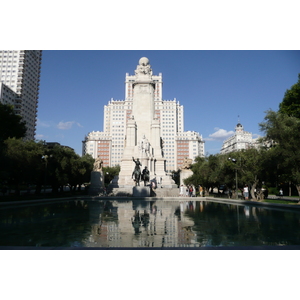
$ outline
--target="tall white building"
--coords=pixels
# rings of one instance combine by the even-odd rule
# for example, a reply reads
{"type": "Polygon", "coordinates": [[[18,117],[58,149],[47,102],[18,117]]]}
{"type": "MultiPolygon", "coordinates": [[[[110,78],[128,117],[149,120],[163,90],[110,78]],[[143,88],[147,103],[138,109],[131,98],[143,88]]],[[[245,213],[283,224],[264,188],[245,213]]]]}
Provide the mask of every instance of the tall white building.
{"type": "Polygon", "coordinates": [[[220,154],[227,154],[225,153],[235,152],[244,149],[250,149],[248,148],[258,147],[258,144],[257,139],[253,139],[252,137],[252,133],[245,131],[243,126],[240,122],[236,125],[235,130],[235,134],[224,141],[221,149],[220,154]]]}
{"type": "Polygon", "coordinates": [[[42,52],[41,50],[0,50],[0,99],[1,103],[14,105],[15,112],[21,116],[26,123],[27,130],[26,137],[28,139],[34,139],[36,127],[36,123],[38,102],[39,88],[41,64],[42,52]]]}
{"type": "MultiPolygon", "coordinates": [[[[204,142],[201,135],[195,132],[184,132],[184,111],[183,107],[176,99],[170,100],[162,100],[162,73],[158,75],[152,75],[153,88],[154,92],[154,114],[160,125],[160,134],[164,157],[166,160],[166,170],[171,171],[176,170],[181,167],[184,158],[188,157],[193,159],[197,156],[204,156],[204,142]],[[185,148],[183,153],[183,148],[180,141],[184,141],[187,146],[187,151],[185,148]]],[[[126,127],[133,114],[134,87],[137,82],[136,75],[130,75],[126,72],[125,83],[125,100],[117,100],[111,99],[104,108],[103,132],[98,131],[89,133],[83,142],[83,154],[89,153],[95,158],[99,156],[103,159],[104,165],[115,166],[120,164],[123,154],[124,147],[126,142],[126,127]],[[103,144],[103,140],[105,140],[109,150],[99,146],[103,144]]]]}
{"type": "Polygon", "coordinates": [[[3,104],[9,105],[13,105],[14,111],[14,113],[19,115],[21,114],[22,102],[21,98],[12,90],[7,86],[1,82],[0,83],[0,102],[3,104]]]}

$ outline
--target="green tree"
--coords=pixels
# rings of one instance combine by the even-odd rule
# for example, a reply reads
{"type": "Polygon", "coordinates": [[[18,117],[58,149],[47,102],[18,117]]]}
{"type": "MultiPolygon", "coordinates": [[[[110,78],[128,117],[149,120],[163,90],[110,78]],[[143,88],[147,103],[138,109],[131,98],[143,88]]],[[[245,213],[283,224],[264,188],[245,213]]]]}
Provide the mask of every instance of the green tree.
{"type": "Polygon", "coordinates": [[[43,144],[32,141],[23,141],[22,139],[10,138],[5,141],[5,151],[3,157],[1,172],[2,181],[7,181],[7,183],[15,189],[18,195],[21,185],[25,186],[32,185],[36,184],[39,179],[42,175],[43,170],[42,169],[41,157],[43,152],[43,144]]]}
{"type": "Polygon", "coordinates": [[[93,166],[94,160],[91,155],[88,154],[82,157],[76,154],[70,158],[69,171],[69,184],[70,188],[74,190],[75,190],[77,186],[80,191],[83,184],[87,184],[90,180],[90,176],[92,169],[93,171],[93,166]]]}
{"type": "Polygon", "coordinates": [[[25,122],[22,121],[22,117],[18,115],[15,114],[13,110],[13,106],[7,105],[0,103],[0,156],[4,146],[4,141],[9,138],[21,138],[25,137],[26,131],[26,129],[25,122]]]}
{"type": "Polygon", "coordinates": [[[255,199],[255,190],[262,187],[262,182],[266,181],[267,177],[267,171],[271,170],[266,166],[271,166],[267,162],[267,151],[264,149],[257,149],[251,148],[249,149],[243,150],[233,154],[237,157],[237,165],[239,186],[240,190],[246,183],[249,187],[249,191],[253,199],[255,199]]]}
{"type": "Polygon", "coordinates": [[[273,149],[272,150],[273,159],[277,159],[277,166],[283,179],[290,180],[296,187],[300,197],[300,149],[299,145],[300,135],[300,119],[280,112],[275,112],[269,109],[265,117],[265,122],[260,123],[261,130],[266,133],[264,139],[266,143],[270,143],[273,149]]]}
{"type": "Polygon", "coordinates": [[[279,112],[287,115],[291,117],[295,117],[300,119],[300,74],[298,74],[298,82],[291,87],[291,88],[286,91],[282,102],[280,103],[279,108],[279,112]]]}
{"type": "Polygon", "coordinates": [[[61,193],[63,191],[63,187],[69,185],[72,189],[76,184],[76,174],[78,171],[78,166],[77,161],[79,157],[72,149],[67,148],[60,145],[56,145],[52,148],[45,148],[45,152],[43,157],[45,174],[45,181],[52,186],[52,192],[57,193],[60,189],[61,193]]]}
{"type": "Polygon", "coordinates": [[[206,194],[215,187],[219,187],[219,185],[223,183],[223,175],[221,166],[220,155],[211,155],[207,157],[195,157],[195,163],[191,167],[192,172],[193,170],[193,175],[185,179],[184,182],[187,185],[191,184],[197,187],[199,184],[204,187],[206,194]]]}
{"type": "Polygon", "coordinates": [[[108,186],[110,183],[114,178],[114,177],[118,175],[120,171],[120,166],[118,165],[114,167],[103,167],[104,180],[105,186],[108,186]]]}
{"type": "Polygon", "coordinates": [[[185,184],[202,185],[205,189],[206,193],[214,188],[219,188],[220,185],[224,185],[229,189],[235,191],[234,198],[239,189],[240,191],[244,185],[247,184],[251,187],[251,194],[254,199],[254,190],[259,186],[261,186],[262,182],[267,176],[265,171],[266,161],[266,150],[262,149],[249,149],[241,151],[222,155],[218,154],[203,158],[200,157],[196,158],[196,162],[192,166],[193,175],[185,180],[185,184]],[[236,174],[237,176],[237,182],[238,186],[236,186],[236,174]]]}

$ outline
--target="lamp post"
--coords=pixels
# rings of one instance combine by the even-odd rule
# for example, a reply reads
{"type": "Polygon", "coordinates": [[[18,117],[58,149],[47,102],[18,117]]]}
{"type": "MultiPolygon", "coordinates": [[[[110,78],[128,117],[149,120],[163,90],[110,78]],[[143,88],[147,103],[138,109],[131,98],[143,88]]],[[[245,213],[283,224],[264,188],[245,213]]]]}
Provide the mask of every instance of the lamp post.
{"type": "MultiPolygon", "coordinates": [[[[238,199],[238,186],[237,171],[237,167],[235,167],[235,174],[236,188],[236,199],[238,199]]],[[[228,159],[231,161],[232,161],[235,165],[237,161],[236,160],[236,159],[229,157],[228,159]]]]}
{"type": "MultiPolygon", "coordinates": [[[[235,167],[235,173],[236,189],[236,199],[238,199],[238,186],[237,171],[237,167],[235,167]]],[[[238,232],[240,232],[239,221],[239,209],[238,205],[236,205],[237,209],[237,220],[238,228],[238,232]]],[[[229,157],[228,159],[232,161],[235,165],[237,161],[235,160],[237,159],[232,158],[229,157]]]]}
{"type": "Polygon", "coordinates": [[[46,160],[45,161],[45,168],[44,183],[44,196],[46,193],[46,185],[47,171],[47,164],[48,160],[46,159],[48,159],[48,155],[44,155],[43,157],[42,155],[42,159],[46,160]]]}

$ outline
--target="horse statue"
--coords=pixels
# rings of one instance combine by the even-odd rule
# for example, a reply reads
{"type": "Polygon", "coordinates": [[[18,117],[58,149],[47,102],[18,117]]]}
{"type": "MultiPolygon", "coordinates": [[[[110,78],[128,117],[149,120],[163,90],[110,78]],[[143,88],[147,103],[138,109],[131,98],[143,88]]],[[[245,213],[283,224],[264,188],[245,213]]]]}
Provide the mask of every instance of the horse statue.
{"type": "Polygon", "coordinates": [[[137,157],[137,161],[136,159],[135,161],[133,156],[132,158],[136,165],[135,164],[135,168],[132,174],[132,178],[134,177],[135,184],[136,186],[140,186],[141,172],[140,168],[141,164],[138,158],[137,157]]]}

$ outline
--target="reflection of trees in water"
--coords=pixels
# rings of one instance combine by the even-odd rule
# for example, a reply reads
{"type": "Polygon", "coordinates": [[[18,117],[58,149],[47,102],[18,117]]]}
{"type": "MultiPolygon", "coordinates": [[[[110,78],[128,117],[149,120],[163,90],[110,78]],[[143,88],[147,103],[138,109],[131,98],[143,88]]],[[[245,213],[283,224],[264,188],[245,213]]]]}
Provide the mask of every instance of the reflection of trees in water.
{"type": "Polygon", "coordinates": [[[72,239],[79,241],[83,239],[88,227],[89,214],[88,209],[88,204],[84,201],[71,201],[67,202],[53,203],[47,205],[43,204],[26,207],[18,207],[4,210],[0,210],[0,224],[1,228],[0,239],[0,246],[53,246],[55,240],[55,247],[64,246],[68,247],[72,241],[72,239]],[[75,234],[70,236],[70,232],[75,234]]]}
{"type": "Polygon", "coordinates": [[[111,201],[105,201],[104,203],[100,203],[102,204],[101,221],[108,222],[117,222],[118,220],[118,216],[117,207],[115,207],[111,201]]]}
{"type": "Polygon", "coordinates": [[[268,245],[300,245],[300,239],[299,220],[300,214],[296,212],[286,212],[278,210],[265,209],[253,206],[239,206],[228,204],[223,204],[211,202],[196,202],[195,208],[191,209],[187,206],[185,214],[193,219],[194,223],[193,230],[197,232],[197,238],[199,243],[209,243],[214,246],[230,246],[238,245],[245,246],[268,245]]]}

